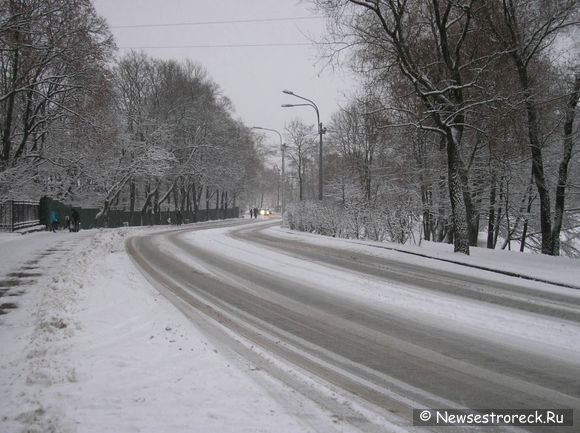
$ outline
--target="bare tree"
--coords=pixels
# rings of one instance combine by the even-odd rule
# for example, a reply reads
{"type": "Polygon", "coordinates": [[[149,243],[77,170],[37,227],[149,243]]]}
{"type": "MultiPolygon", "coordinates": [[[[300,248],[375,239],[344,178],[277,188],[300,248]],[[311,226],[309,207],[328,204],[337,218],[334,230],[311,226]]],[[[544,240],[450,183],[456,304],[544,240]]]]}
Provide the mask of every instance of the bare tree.
{"type": "Polygon", "coordinates": [[[71,2],[26,0],[27,1],[1,0],[0,5],[0,112],[0,135],[1,140],[0,171],[17,165],[24,156],[42,157],[46,150],[44,145],[53,125],[66,117],[79,115],[75,106],[81,94],[86,94],[96,90],[112,47],[112,39],[105,21],[97,15],[89,0],[71,2]]]}
{"type": "Polygon", "coordinates": [[[566,197],[566,189],[568,185],[569,169],[573,149],[576,136],[574,132],[574,124],[576,119],[577,107],[580,96],[580,72],[576,72],[573,87],[565,106],[565,118],[563,126],[563,152],[558,171],[558,178],[556,186],[555,197],[554,222],[552,229],[552,237],[553,245],[551,253],[558,256],[560,252],[560,233],[562,228],[566,197]]]}
{"type": "MultiPolygon", "coordinates": [[[[527,120],[527,130],[532,163],[532,171],[540,202],[540,223],[542,238],[542,254],[556,254],[559,249],[559,241],[553,237],[559,235],[560,227],[553,229],[551,211],[551,201],[548,180],[545,168],[541,121],[540,101],[537,94],[537,87],[541,82],[541,70],[538,66],[546,49],[550,47],[559,33],[571,26],[576,26],[579,3],[575,0],[534,1],[512,0],[491,0],[484,2],[485,6],[481,13],[482,21],[511,59],[516,71],[527,120]]],[[[563,209],[564,190],[560,189],[558,206],[563,209]]],[[[561,174],[565,176],[567,170],[561,166],[561,174]]],[[[566,158],[566,154],[562,162],[567,166],[566,158]]],[[[562,224],[561,220],[555,224],[562,224]]]]}
{"type": "Polygon", "coordinates": [[[367,93],[363,98],[358,98],[336,114],[333,119],[331,129],[331,139],[337,147],[341,156],[347,160],[351,169],[358,177],[361,190],[366,201],[370,203],[373,199],[374,184],[375,155],[384,131],[380,129],[385,120],[381,116],[384,112],[380,103],[371,95],[367,93]]]}
{"type": "Polygon", "coordinates": [[[315,145],[314,138],[314,126],[304,124],[300,119],[294,119],[285,129],[289,140],[288,155],[296,169],[296,173],[298,178],[298,183],[299,193],[298,197],[300,201],[304,200],[305,196],[304,192],[308,165],[315,145]]]}
{"type": "Polygon", "coordinates": [[[385,80],[395,70],[411,85],[414,93],[423,102],[425,117],[412,116],[406,123],[440,134],[444,138],[447,161],[448,188],[452,209],[455,251],[469,254],[469,246],[476,241],[473,205],[468,176],[462,153],[462,142],[466,128],[471,128],[470,118],[479,106],[496,100],[495,94],[490,96],[481,91],[481,84],[495,58],[478,41],[479,33],[474,25],[473,16],[477,9],[477,1],[467,1],[460,4],[454,1],[432,0],[428,2],[418,1],[372,0],[318,0],[317,4],[335,17],[342,27],[342,36],[347,37],[358,48],[357,59],[363,65],[367,65],[366,71],[385,80]]]}

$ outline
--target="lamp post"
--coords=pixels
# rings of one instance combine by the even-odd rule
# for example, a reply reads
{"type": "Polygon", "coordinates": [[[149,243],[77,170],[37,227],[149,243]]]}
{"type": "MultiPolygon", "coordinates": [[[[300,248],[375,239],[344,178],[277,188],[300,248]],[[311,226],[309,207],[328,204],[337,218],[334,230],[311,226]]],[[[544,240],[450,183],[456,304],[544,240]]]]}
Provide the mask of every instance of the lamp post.
{"type": "Polygon", "coordinates": [[[250,129],[262,130],[276,133],[279,137],[280,141],[280,149],[282,153],[282,164],[281,168],[282,184],[282,205],[281,212],[283,216],[285,209],[285,192],[286,188],[285,169],[285,154],[286,144],[283,143],[283,139],[281,134],[278,130],[256,126],[255,126],[250,129]]]}
{"type": "Polygon", "coordinates": [[[317,117],[319,140],[319,200],[323,200],[323,135],[326,131],[321,123],[320,118],[319,110],[316,104],[311,100],[297,94],[292,91],[288,90],[283,90],[282,92],[289,95],[294,96],[300,99],[307,101],[309,103],[295,104],[283,104],[282,107],[284,108],[304,106],[310,106],[315,110],[317,117]]]}

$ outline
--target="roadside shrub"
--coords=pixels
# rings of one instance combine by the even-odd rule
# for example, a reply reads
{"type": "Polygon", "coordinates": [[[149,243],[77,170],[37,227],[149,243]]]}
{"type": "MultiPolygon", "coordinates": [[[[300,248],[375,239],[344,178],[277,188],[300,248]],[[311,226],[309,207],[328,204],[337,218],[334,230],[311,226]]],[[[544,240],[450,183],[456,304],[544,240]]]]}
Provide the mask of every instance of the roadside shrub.
{"type": "Polygon", "coordinates": [[[419,221],[411,211],[404,209],[405,203],[394,204],[391,206],[370,204],[364,201],[352,201],[344,203],[328,200],[323,201],[303,201],[289,205],[284,215],[284,225],[290,229],[334,237],[405,243],[413,236],[413,231],[418,229],[419,221]]]}

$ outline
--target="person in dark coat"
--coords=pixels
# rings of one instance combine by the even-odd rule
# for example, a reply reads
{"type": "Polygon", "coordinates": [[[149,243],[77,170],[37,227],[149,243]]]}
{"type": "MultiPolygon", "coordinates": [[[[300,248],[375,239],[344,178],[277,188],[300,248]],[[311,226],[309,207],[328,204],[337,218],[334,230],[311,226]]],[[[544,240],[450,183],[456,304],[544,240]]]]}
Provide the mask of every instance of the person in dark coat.
{"type": "Polygon", "coordinates": [[[80,228],[80,217],[77,209],[72,209],[71,216],[71,221],[72,231],[74,232],[78,232],[80,228]]]}
{"type": "Polygon", "coordinates": [[[250,218],[252,219],[254,215],[253,212],[253,208],[250,208],[250,218]]]}

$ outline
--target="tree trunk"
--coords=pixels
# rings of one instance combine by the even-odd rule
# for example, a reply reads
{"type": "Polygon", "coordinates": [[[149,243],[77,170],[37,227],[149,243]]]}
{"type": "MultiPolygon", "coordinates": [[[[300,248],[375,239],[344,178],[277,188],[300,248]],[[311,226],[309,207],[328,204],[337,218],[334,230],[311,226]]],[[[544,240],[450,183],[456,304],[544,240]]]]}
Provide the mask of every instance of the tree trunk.
{"type": "Polygon", "coordinates": [[[209,191],[208,186],[205,186],[206,200],[206,220],[209,220],[210,198],[211,198],[209,191]]]}
{"type": "Polygon", "coordinates": [[[544,170],[542,148],[540,139],[537,108],[533,101],[528,74],[526,67],[520,63],[518,66],[519,79],[526,99],[525,103],[528,123],[528,134],[532,160],[532,171],[534,178],[540,201],[540,222],[542,238],[542,253],[552,255],[553,253],[551,210],[550,195],[547,186],[544,170]]]}
{"type": "MultiPolygon", "coordinates": [[[[203,187],[199,187],[198,189],[197,187],[197,194],[196,194],[192,192],[194,202],[194,206],[197,210],[198,214],[200,209],[201,203],[201,199],[203,192],[204,188],[203,187]]],[[[207,194],[207,189],[206,192],[207,194]]]]}
{"type": "Polygon", "coordinates": [[[461,177],[462,163],[457,145],[458,140],[454,136],[457,132],[450,128],[447,133],[447,155],[449,196],[451,201],[453,224],[453,236],[454,252],[460,252],[469,256],[470,250],[470,237],[469,233],[470,219],[469,211],[465,202],[466,192],[461,177]]]}
{"type": "Polygon", "coordinates": [[[219,189],[216,189],[215,193],[216,195],[215,207],[216,213],[216,219],[220,219],[220,194],[219,189]]]}
{"type": "Polygon", "coordinates": [[[368,156],[366,156],[364,163],[364,178],[365,196],[366,200],[370,203],[372,198],[372,184],[370,166],[370,162],[368,156]]]}
{"type": "Polygon", "coordinates": [[[224,218],[228,218],[228,193],[226,190],[224,193],[225,196],[224,201],[224,218]]]}
{"type": "Polygon", "coordinates": [[[141,210],[141,214],[142,222],[145,221],[147,225],[152,225],[154,221],[153,221],[151,217],[150,212],[148,213],[152,198],[155,196],[158,190],[160,182],[158,179],[154,189],[152,191],[149,182],[147,183],[145,191],[146,191],[146,198],[143,206],[141,210]]]}
{"type": "Polygon", "coordinates": [[[509,180],[506,181],[505,202],[505,207],[506,227],[507,235],[502,246],[502,250],[508,247],[508,250],[511,250],[511,241],[512,233],[510,217],[509,218],[510,210],[510,205],[509,201],[510,197],[509,180]]]}
{"type": "Polygon", "coordinates": [[[299,154],[298,174],[299,180],[299,201],[303,201],[303,181],[304,183],[303,176],[303,169],[301,159],[299,154]]]}
{"type": "Polygon", "coordinates": [[[154,196],[154,204],[153,208],[154,212],[154,218],[155,224],[160,224],[160,212],[159,191],[159,187],[160,183],[158,182],[156,189],[155,187],[154,196]]]}
{"type": "Polygon", "coordinates": [[[474,188],[468,188],[468,193],[467,195],[470,199],[471,205],[469,214],[471,215],[470,222],[470,242],[471,246],[478,246],[480,222],[481,217],[480,212],[482,208],[483,194],[482,192],[486,185],[483,179],[477,175],[472,176],[474,188]]]}
{"type": "Polygon", "coordinates": [[[431,240],[432,224],[432,215],[431,211],[432,203],[432,194],[429,187],[424,180],[421,180],[421,194],[423,213],[423,224],[424,238],[427,242],[431,240]]]}
{"type": "Polygon", "coordinates": [[[179,190],[179,209],[182,215],[186,212],[187,201],[188,197],[186,185],[186,180],[184,180],[181,184],[179,190]]]}
{"type": "MultiPolygon", "coordinates": [[[[159,207],[166,201],[168,201],[168,210],[170,210],[171,204],[171,195],[176,189],[177,184],[180,179],[179,177],[172,182],[171,183],[168,189],[158,201],[158,205],[159,207]]],[[[175,205],[177,203],[176,199],[175,201],[175,205]]]]}
{"type": "Polygon", "coordinates": [[[497,176],[494,170],[492,170],[490,184],[490,189],[489,208],[488,219],[487,242],[487,248],[491,249],[495,248],[494,239],[495,208],[496,204],[496,200],[497,176]]]}
{"type": "Polygon", "coordinates": [[[576,115],[576,109],[580,94],[580,73],[576,74],[574,88],[567,102],[566,109],[566,117],[564,125],[564,146],[562,159],[559,166],[558,177],[558,182],[556,188],[554,224],[552,231],[552,240],[553,244],[552,251],[552,255],[559,255],[560,251],[560,234],[563,221],[563,217],[565,205],[565,200],[566,188],[568,180],[568,169],[571,158],[574,145],[573,127],[576,115]]]}
{"type": "Polygon", "coordinates": [[[500,205],[497,211],[495,224],[494,229],[493,249],[495,249],[497,244],[498,237],[500,232],[501,221],[503,210],[501,205],[503,200],[503,185],[504,177],[502,176],[499,183],[499,198],[497,201],[500,205]]]}
{"type": "Polygon", "coordinates": [[[135,219],[135,215],[136,193],[136,186],[135,179],[131,178],[129,185],[130,192],[129,197],[129,207],[130,205],[129,214],[129,224],[132,226],[136,225],[134,219],[135,219]]]}
{"type": "Polygon", "coordinates": [[[198,222],[199,220],[199,207],[196,198],[196,187],[195,183],[192,182],[191,187],[193,203],[193,222],[198,222]]]}
{"type": "Polygon", "coordinates": [[[13,165],[16,165],[16,162],[23,154],[30,135],[32,126],[34,122],[30,120],[33,92],[29,90],[26,94],[26,108],[25,106],[22,122],[23,127],[22,136],[20,143],[15,151],[13,161],[13,165]]]}
{"type": "MultiPolygon", "coordinates": [[[[439,202],[438,201],[437,217],[435,223],[433,240],[437,242],[444,242],[447,236],[449,223],[448,221],[445,203],[447,185],[447,177],[443,166],[440,166],[440,175],[437,183],[439,202]]],[[[439,150],[443,156],[446,152],[446,137],[442,134],[439,141],[439,150]]]]}
{"type": "Polygon", "coordinates": [[[448,223],[444,199],[447,194],[445,193],[447,181],[445,174],[440,174],[438,182],[438,188],[439,200],[437,214],[437,218],[435,226],[435,236],[434,240],[437,242],[443,242],[447,236],[448,228],[448,223]]]}
{"type": "Polygon", "coordinates": [[[182,202],[181,197],[181,183],[182,185],[183,181],[181,178],[173,191],[174,207],[174,211],[178,211],[182,208],[180,206],[182,202]]]}
{"type": "MultiPolygon", "coordinates": [[[[2,152],[1,156],[6,166],[9,162],[11,146],[11,133],[16,93],[15,92],[16,80],[17,80],[16,76],[18,73],[19,51],[17,47],[14,51],[12,73],[12,92],[8,98],[7,105],[6,114],[4,122],[4,128],[2,132],[2,152]]],[[[14,31],[14,36],[15,42],[18,42],[18,33],[14,31]]]]}
{"type": "Polygon", "coordinates": [[[531,211],[533,200],[532,194],[531,193],[531,189],[528,189],[529,192],[527,200],[528,202],[526,210],[526,216],[524,222],[520,244],[520,252],[524,252],[526,239],[527,235],[529,220],[529,216],[531,211]]]}

